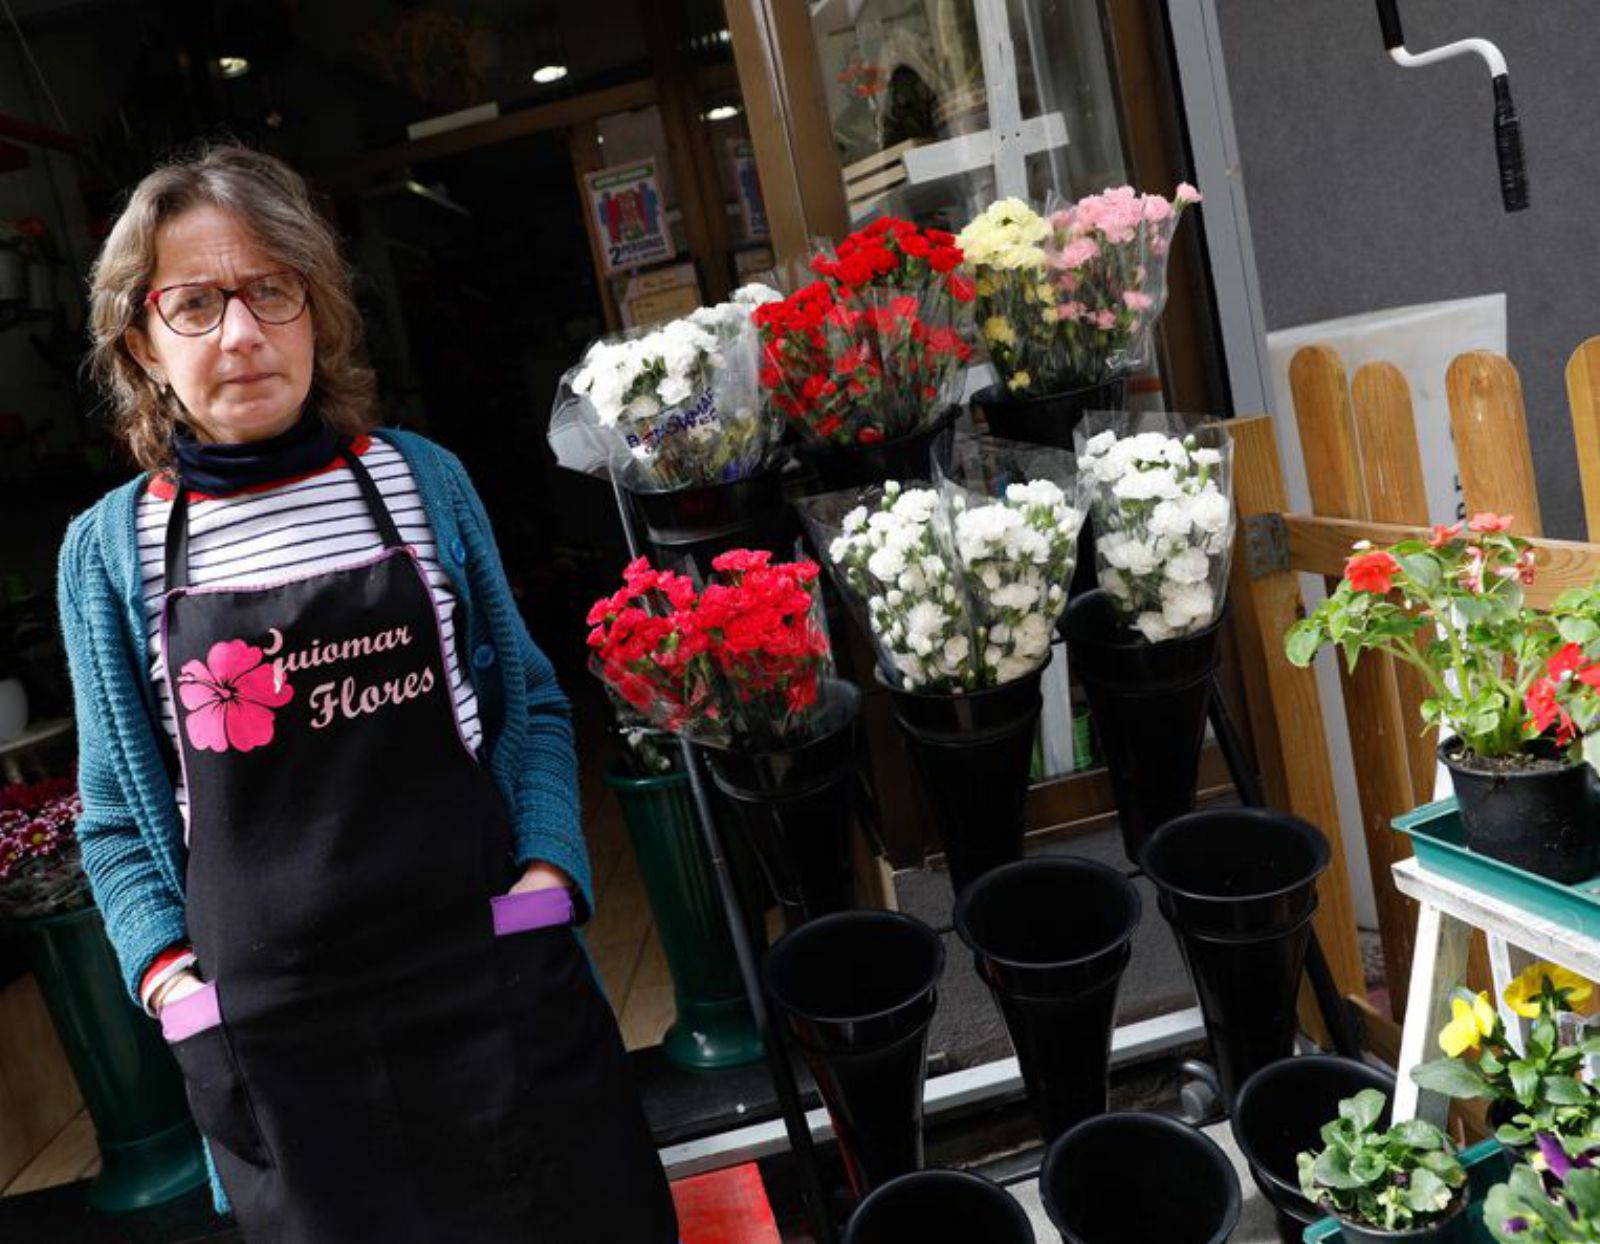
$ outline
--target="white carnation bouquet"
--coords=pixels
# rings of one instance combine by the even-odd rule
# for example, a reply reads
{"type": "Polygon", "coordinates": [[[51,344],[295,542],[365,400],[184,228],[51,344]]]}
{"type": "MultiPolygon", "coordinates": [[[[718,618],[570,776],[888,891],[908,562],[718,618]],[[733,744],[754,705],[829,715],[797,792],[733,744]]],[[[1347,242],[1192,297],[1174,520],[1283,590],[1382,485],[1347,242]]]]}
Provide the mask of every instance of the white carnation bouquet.
{"type": "Polygon", "coordinates": [[[1077,462],[1092,507],[1098,580],[1126,625],[1152,643],[1194,634],[1216,622],[1223,608],[1235,526],[1232,498],[1232,442],[1224,426],[1167,414],[1093,413],[1076,429],[1077,462]]]}
{"type": "Polygon", "coordinates": [[[880,487],[829,494],[805,502],[802,514],[838,585],[864,621],[878,651],[880,669],[892,684],[902,690],[951,693],[1001,685],[1032,673],[1048,660],[1052,630],[1065,606],[1083,515],[1069,453],[962,437],[953,452],[951,465],[934,487],[891,481],[880,487]]]}
{"type": "Polygon", "coordinates": [[[777,452],[782,432],[781,416],[763,407],[758,390],[759,346],[750,312],[780,295],[765,286],[753,285],[738,290],[731,300],[659,326],[631,331],[592,343],[580,364],[564,375],[550,425],[552,442],[579,424],[586,439],[600,444],[596,459],[638,491],[672,491],[742,479],[763,469],[777,452]]]}

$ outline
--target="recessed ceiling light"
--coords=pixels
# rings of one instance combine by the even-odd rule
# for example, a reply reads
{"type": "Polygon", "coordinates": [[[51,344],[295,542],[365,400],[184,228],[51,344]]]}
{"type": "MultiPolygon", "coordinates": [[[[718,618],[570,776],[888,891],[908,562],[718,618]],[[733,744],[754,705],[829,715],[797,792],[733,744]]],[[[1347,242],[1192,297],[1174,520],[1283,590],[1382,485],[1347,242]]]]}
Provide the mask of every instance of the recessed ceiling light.
{"type": "Polygon", "coordinates": [[[549,84],[559,81],[567,76],[568,70],[565,65],[549,64],[536,69],[532,74],[533,81],[540,84],[549,84]]]}
{"type": "Polygon", "coordinates": [[[714,107],[703,114],[703,119],[710,121],[721,121],[731,119],[739,115],[742,110],[738,105],[730,104],[722,104],[714,107]]]}
{"type": "Polygon", "coordinates": [[[247,74],[251,68],[251,63],[247,58],[240,56],[223,56],[218,58],[217,62],[221,77],[229,79],[238,78],[247,74]]]}

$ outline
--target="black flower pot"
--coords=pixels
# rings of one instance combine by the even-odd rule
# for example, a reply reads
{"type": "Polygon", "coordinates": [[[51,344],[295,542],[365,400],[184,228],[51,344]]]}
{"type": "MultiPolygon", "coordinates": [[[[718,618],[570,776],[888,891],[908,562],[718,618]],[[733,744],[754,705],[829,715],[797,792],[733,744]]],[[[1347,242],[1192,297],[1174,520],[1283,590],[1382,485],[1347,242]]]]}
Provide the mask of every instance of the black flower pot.
{"type": "Polygon", "coordinates": [[[889,1181],[868,1195],[852,1216],[845,1231],[844,1244],[1034,1244],[1035,1237],[1027,1214],[1018,1201],[1002,1188],[978,1175],[950,1170],[930,1170],[908,1174],[889,1181]]]}
{"type": "Polygon", "coordinates": [[[808,742],[772,751],[743,751],[706,745],[702,748],[719,795],[753,847],[790,929],[813,917],[855,907],[849,824],[855,785],[856,731],[862,695],[852,683],[829,679],[822,692],[825,706],[817,733],[808,742]]]}
{"type": "Polygon", "coordinates": [[[974,953],[977,974],[988,985],[1005,1020],[1041,1132],[1048,1142],[1080,1121],[1106,1111],[1109,1058],[1119,984],[1131,956],[1131,940],[1142,913],[1138,892],[1125,876],[1098,862],[1072,857],[1042,857],[1006,865],[982,877],[959,897],[953,922],[961,939],[974,953]]]}
{"type": "Polygon", "coordinates": [[[1465,1244],[1468,1238],[1465,1194],[1458,1196],[1446,1219],[1426,1226],[1404,1231],[1386,1231],[1338,1217],[1342,1244],[1465,1244]]]}
{"type": "Polygon", "coordinates": [[[1126,409],[1126,376],[1118,376],[1101,383],[1054,394],[1019,398],[1009,394],[1003,384],[991,385],[977,391],[971,397],[971,405],[983,415],[991,433],[996,437],[1071,450],[1074,446],[1074,433],[1085,414],[1096,410],[1113,411],[1126,409]]]}
{"type": "Polygon", "coordinates": [[[1376,1089],[1392,1100],[1395,1078],[1385,1071],[1351,1059],[1320,1055],[1288,1058],[1260,1069],[1244,1082],[1232,1107],[1231,1129],[1258,1188],[1276,1212],[1281,1244],[1300,1244],[1306,1228],[1326,1215],[1302,1196],[1298,1182],[1297,1154],[1322,1148],[1321,1126],[1338,1117],[1339,1103],[1366,1089],[1376,1089]]]}
{"type": "Polygon", "coordinates": [[[791,510],[784,498],[780,471],[773,469],[739,480],[672,491],[649,491],[638,489],[636,478],[625,472],[623,483],[638,517],[653,566],[672,569],[692,560],[703,577],[711,574],[713,558],[734,548],[767,549],[779,560],[791,556],[799,532],[791,510]]]}
{"type": "Polygon", "coordinates": [[[1123,627],[1107,593],[1098,589],[1071,600],[1059,628],[1067,642],[1070,666],[1082,681],[1112,783],[1126,852],[1135,861],[1146,838],[1161,825],[1193,808],[1201,752],[1218,661],[1218,643],[1224,618],[1195,634],[1152,644],[1123,627]]]}
{"type": "Polygon", "coordinates": [[[936,986],[943,969],[944,951],[939,935],[912,917],[884,911],[853,911],[824,916],[784,935],[764,958],[763,973],[766,990],[790,1037],[800,1046],[828,1110],[853,1192],[859,1197],[892,1178],[921,1168],[923,1095],[929,1029],[936,1005],[936,986]]]}
{"type": "Polygon", "coordinates": [[[1144,1112],[1100,1115],[1075,1126],[1050,1145],[1040,1177],[1041,1196],[1047,1212],[1065,1244],[1224,1244],[1230,1237],[1240,1216],[1242,1200],[1238,1178],[1226,1154],[1204,1134],[1171,1117],[1144,1112]]]}
{"type": "Polygon", "coordinates": [[[1227,807],[1200,811],[1175,819],[1156,831],[1142,850],[1141,865],[1158,890],[1160,910],[1175,932],[1198,995],[1226,1101],[1231,1103],[1244,1083],[1256,1070],[1292,1055],[1296,1023],[1296,1002],[1317,903],[1316,882],[1331,860],[1327,842],[1319,830],[1299,818],[1266,809],[1227,807]]]}
{"type": "MultiPolygon", "coordinates": [[[[1439,745],[1439,758],[1450,772],[1468,849],[1562,884],[1579,884],[1594,876],[1597,864],[1597,811],[1600,807],[1600,787],[1590,766],[1582,761],[1520,772],[1497,772],[1461,758],[1458,741],[1450,738],[1439,745]]],[[[1545,743],[1543,750],[1533,749],[1534,754],[1554,758],[1554,747],[1545,743]]]]}
{"type": "MultiPolygon", "coordinates": [[[[953,888],[958,895],[987,870],[1022,858],[1026,801],[1033,750],[1042,704],[1043,667],[1002,686],[955,694],[889,689],[895,718],[933,813],[937,832],[946,856],[953,888]]],[[[881,685],[890,686],[880,670],[874,670],[881,685]]]]}
{"type": "Polygon", "coordinates": [[[948,462],[954,423],[960,413],[960,407],[951,406],[918,431],[875,444],[840,446],[801,442],[800,451],[803,460],[815,470],[825,490],[830,491],[854,487],[864,487],[890,480],[931,480],[935,457],[943,464],[948,462]]]}

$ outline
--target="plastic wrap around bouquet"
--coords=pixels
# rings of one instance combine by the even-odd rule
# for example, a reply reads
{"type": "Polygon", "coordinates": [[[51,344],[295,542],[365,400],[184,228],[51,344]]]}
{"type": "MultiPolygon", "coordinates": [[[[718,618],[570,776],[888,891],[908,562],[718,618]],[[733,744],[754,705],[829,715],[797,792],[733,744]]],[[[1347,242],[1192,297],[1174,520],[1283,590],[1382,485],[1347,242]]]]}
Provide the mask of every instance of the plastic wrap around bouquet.
{"type": "Polygon", "coordinates": [[[1062,622],[1073,667],[1081,675],[1118,798],[1124,841],[1132,860],[1149,831],[1192,808],[1199,756],[1211,700],[1235,526],[1232,498],[1232,443],[1225,426],[1175,414],[1092,414],[1079,426],[1079,467],[1094,526],[1099,589],[1074,598],[1062,622]]]}
{"type": "Polygon", "coordinates": [[[791,927],[813,916],[854,906],[849,847],[859,690],[832,677],[833,664],[817,590],[818,565],[809,561],[777,563],[766,550],[740,550],[715,557],[709,581],[702,587],[680,574],[652,569],[642,557],[626,567],[622,588],[596,602],[589,613],[591,668],[617,697],[653,723],[700,743],[720,796],[752,843],[791,927]]]}
{"type": "Polygon", "coordinates": [[[882,481],[888,477],[922,477],[928,474],[930,456],[941,450],[956,414],[962,374],[972,352],[972,284],[960,270],[962,255],[951,234],[886,217],[845,238],[834,252],[817,254],[810,266],[818,278],[781,300],[758,307],[754,316],[760,335],[762,388],[769,405],[798,431],[803,452],[827,486],[836,488],[882,481]]]}
{"type": "Polygon", "coordinates": [[[803,517],[816,543],[825,548],[835,580],[872,638],[878,657],[877,676],[891,691],[894,710],[944,844],[953,884],[958,892],[983,872],[1020,856],[1028,775],[1054,625],[1066,606],[1083,516],[1071,454],[985,438],[960,437],[933,486],[889,484],[814,498],[803,505],[803,517]]]}
{"type": "Polygon", "coordinates": [[[782,419],[763,405],[758,389],[758,345],[751,309],[778,298],[777,292],[756,284],[737,291],[733,299],[655,328],[635,330],[593,343],[581,363],[564,375],[551,418],[549,441],[563,465],[618,481],[630,495],[657,560],[671,564],[692,556],[703,573],[716,554],[741,544],[781,551],[794,540],[779,483],[782,419]]]}
{"type": "Polygon", "coordinates": [[[1069,448],[1077,420],[1088,410],[1120,410],[1125,404],[1125,376],[1149,363],[1153,328],[1167,300],[1167,261],[1174,234],[1185,208],[1201,198],[1186,182],[1171,199],[1122,186],[1067,204],[1052,204],[1043,215],[1018,198],[998,201],[964,228],[958,239],[976,278],[978,329],[1001,381],[973,396],[996,435],[1069,448]]]}

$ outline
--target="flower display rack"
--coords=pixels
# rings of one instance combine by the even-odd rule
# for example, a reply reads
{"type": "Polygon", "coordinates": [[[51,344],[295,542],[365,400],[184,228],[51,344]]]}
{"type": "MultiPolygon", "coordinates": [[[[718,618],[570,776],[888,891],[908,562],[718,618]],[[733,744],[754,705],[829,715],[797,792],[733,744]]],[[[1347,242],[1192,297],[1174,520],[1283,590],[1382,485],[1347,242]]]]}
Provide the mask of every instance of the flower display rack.
{"type": "MultiPolygon", "coordinates": [[[[1390,363],[1369,363],[1348,376],[1337,352],[1310,345],[1294,354],[1289,373],[1312,513],[1290,513],[1271,420],[1265,417],[1233,420],[1241,546],[1234,569],[1244,676],[1254,736],[1269,801],[1337,834],[1339,817],[1325,721],[1314,671],[1291,666],[1282,650],[1282,635],[1307,608],[1300,576],[1309,574],[1337,580],[1356,541],[1382,546],[1426,533],[1430,517],[1408,378],[1390,363]]],[[[1437,738],[1414,729],[1424,691],[1420,676],[1373,652],[1352,672],[1338,664],[1360,813],[1377,907],[1389,993],[1399,1019],[1415,1001],[1413,955],[1427,954],[1438,968],[1431,926],[1419,923],[1413,900],[1420,884],[1443,884],[1410,861],[1410,841],[1390,828],[1393,820],[1434,798],[1437,738]]],[[[1529,606],[1546,609],[1563,590],[1588,584],[1600,571],[1600,544],[1544,539],[1519,375],[1505,356],[1476,350],[1454,358],[1444,376],[1463,512],[1514,515],[1511,531],[1531,540],[1537,559],[1537,581],[1526,590],[1529,606]]],[[[1600,541],[1600,336],[1580,344],[1567,363],[1566,378],[1589,533],[1600,541]]],[[[1341,912],[1328,913],[1321,935],[1335,966],[1346,944],[1341,912]]],[[[1485,975],[1482,943],[1468,921],[1459,939],[1476,981],[1485,975]]],[[[1349,886],[1339,852],[1324,884],[1324,898],[1349,886]]],[[[1503,969],[1512,953],[1504,940],[1488,947],[1493,968],[1503,969]]],[[[1522,920],[1546,920],[1548,912],[1523,910],[1522,920]]],[[[1465,959],[1451,984],[1469,978],[1465,959]]]]}

